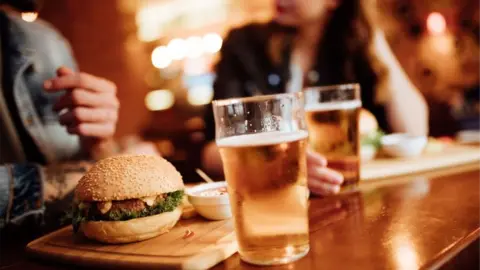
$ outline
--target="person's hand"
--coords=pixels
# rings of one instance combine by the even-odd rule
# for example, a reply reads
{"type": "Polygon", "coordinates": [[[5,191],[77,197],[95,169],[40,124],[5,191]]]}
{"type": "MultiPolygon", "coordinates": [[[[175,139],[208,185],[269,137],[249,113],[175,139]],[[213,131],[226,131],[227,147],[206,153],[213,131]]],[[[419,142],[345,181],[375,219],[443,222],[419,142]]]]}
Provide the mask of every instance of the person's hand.
{"type": "Polygon", "coordinates": [[[330,195],[338,193],[340,191],[340,187],[343,182],[343,176],[339,173],[326,167],[327,161],[323,156],[313,151],[309,150],[307,152],[307,161],[308,181],[308,185],[311,192],[317,195],[330,195]]]}
{"type": "Polygon", "coordinates": [[[77,73],[66,67],[62,67],[57,70],[58,76],[44,82],[44,88],[50,92],[60,91],[66,89],[67,91],[58,101],[53,108],[55,112],[62,112],[59,119],[60,123],[66,127],[68,132],[72,134],[76,134],[83,137],[98,139],[106,139],[110,137],[115,133],[116,125],[118,118],[119,102],[116,95],[116,85],[108,80],[84,73],[77,73]]]}

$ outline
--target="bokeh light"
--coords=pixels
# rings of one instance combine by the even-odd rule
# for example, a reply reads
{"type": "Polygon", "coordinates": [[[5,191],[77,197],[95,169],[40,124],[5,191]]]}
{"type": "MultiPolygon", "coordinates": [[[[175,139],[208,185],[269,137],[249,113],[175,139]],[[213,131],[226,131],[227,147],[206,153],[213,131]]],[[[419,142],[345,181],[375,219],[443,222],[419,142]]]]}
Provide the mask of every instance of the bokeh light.
{"type": "Polygon", "coordinates": [[[21,17],[24,21],[31,22],[35,21],[37,19],[38,15],[38,13],[36,12],[23,12],[25,13],[21,13],[21,17]]]}
{"type": "Polygon", "coordinates": [[[168,44],[167,48],[171,58],[174,60],[181,60],[186,56],[187,50],[187,45],[185,40],[178,38],[171,40],[168,44]]]}
{"type": "MultiPolygon", "coordinates": [[[[163,15],[167,13],[166,8],[161,5],[161,3],[149,3],[146,4],[138,10],[136,15],[137,35],[139,40],[146,42],[150,42],[154,41],[158,39],[162,36],[163,32],[163,28],[164,20],[169,18],[163,15]]],[[[130,2],[136,2],[131,0],[130,0],[130,2]]]]}
{"type": "Polygon", "coordinates": [[[169,51],[166,46],[159,46],[153,50],[151,57],[152,64],[157,68],[158,68],[162,69],[168,67],[172,61],[169,51]]]}
{"type": "Polygon", "coordinates": [[[203,45],[202,38],[201,38],[197,36],[193,36],[186,39],[187,51],[187,52],[186,56],[190,58],[196,58],[200,57],[203,53],[203,45]]]}
{"type": "Polygon", "coordinates": [[[189,89],[188,90],[187,98],[188,102],[192,105],[204,105],[208,104],[212,101],[213,97],[213,89],[211,85],[198,85],[200,86],[195,86],[189,89]]]}
{"type": "Polygon", "coordinates": [[[157,111],[166,110],[170,108],[174,105],[175,99],[175,98],[173,94],[170,90],[163,89],[159,89],[161,90],[156,90],[152,91],[146,95],[145,100],[145,104],[147,108],[151,111],[157,111]]]}
{"type": "Polygon", "coordinates": [[[205,124],[205,122],[203,118],[198,116],[191,118],[184,123],[186,129],[187,128],[189,130],[199,130],[204,128],[205,124]]]}
{"type": "Polygon", "coordinates": [[[221,36],[215,33],[211,33],[204,35],[202,40],[203,42],[203,49],[205,52],[214,53],[218,52],[221,49],[223,40],[222,40],[221,36]]]}
{"type": "Polygon", "coordinates": [[[441,34],[445,32],[446,30],[446,21],[443,15],[437,12],[430,13],[427,19],[427,28],[431,33],[436,34],[441,34]]]}

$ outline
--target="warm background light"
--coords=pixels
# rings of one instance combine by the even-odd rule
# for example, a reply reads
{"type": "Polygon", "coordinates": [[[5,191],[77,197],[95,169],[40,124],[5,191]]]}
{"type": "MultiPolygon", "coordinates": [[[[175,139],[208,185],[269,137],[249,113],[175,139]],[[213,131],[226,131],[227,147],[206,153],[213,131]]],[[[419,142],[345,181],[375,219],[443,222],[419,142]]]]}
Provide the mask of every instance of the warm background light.
{"type": "Polygon", "coordinates": [[[151,57],[152,64],[157,68],[161,68],[159,69],[165,68],[169,66],[171,62],[171,55],[169,51],[166,46],[159,46],[153,50],[151,57]]]}
{"type": "Polygon", "coordinates": [[[446,30],[446,21],[443,15],[437,12],[432,12],[434,13],[430,13],[427,19],[427,27],[430,32],[434,34],[441,34],[445,32],[446,30]]]}
{"type": "Polygon", "coordinates": [[[173,93],[169,90],[162,89],[160,90],[155,90],[147,94],[145,98],[145,104],[147,108],[151,111],[158,111],[165,110],[170,108],[174,105],[175,99],[173,93]]]}
{"type": "Polygon", "coordinates": [[[202,42],[203,40],[203,50],[210,53],[215,53],[219,51],[221,49],[223,40],[222,40],[221,36],[215,33],[209,33],[204,36],[202,42]]]}
{"type": "Polygon", "coordinates": [[[167,48],[170,55],[173,60],[182,60],[185,56],[187,52],[187,45],[185,41],[185,40],[178,38],[171,40],[168,44],[167,48]]]}
{"type": "Polygon", "coordinates": [[[197,36],[193,36],[186,39],[187,49],[187,57],[192,58],[196,58],[200,57],[203,53],[202,38],[201,38],[197,36]]]}
{"type": "Polygon", "coordinates": [[[212,86],[208,85],[201,85],[190,88],[188,91],[187,98],[188,102],[192,105],[204,105],[208,104],[212,101],[213,95],[213,90],[212,86]]]}
{"type": "Polygon", "coordinates": [[[21,16],[23,20],[28,22],[32,22],[36,20],[38,16],[38,13],[34,12],[24,12],[26,13],[22,13],[21,16]]]}
{"type": "Polygon", "coordinates": [[[165,23],[165,19],[171,19],[163,15],[167,14],[169,13],[165,11],[166,7],[162,7],[161,3],[148,3],[138,10],[135,18],[138,29],[137,35],[140,41],[150,42],[156,40],[162,36],[163,32],[162,28],[165,23]]]}

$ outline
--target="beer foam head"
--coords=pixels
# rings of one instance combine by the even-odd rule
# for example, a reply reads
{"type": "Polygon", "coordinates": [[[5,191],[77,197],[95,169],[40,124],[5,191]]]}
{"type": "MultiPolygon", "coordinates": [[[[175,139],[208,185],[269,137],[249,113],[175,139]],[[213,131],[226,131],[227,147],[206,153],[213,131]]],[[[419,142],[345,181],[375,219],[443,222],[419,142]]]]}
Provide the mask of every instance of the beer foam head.
{"type": "Polygon", "coordinates": [[[302,139],[307,138],[308,134],[307,131],[301,130],[292,132],[280,131],[276,131],[259,133],[251,134],[241,135],[218,139],[216,140],[217,146],[222,147],[247,147],[263,145],[269,145],[282,143],[296,141],[302,139]]]}
{"type": "Polygon", "coordinates": [[[308,111],[324,111],[341,110],[345,110],[357,108],[361,107],[362,105],[360,100],[353,100],[349,101],[330,102],[324,103],[317,103],[307,104],[305,110],[308,111]]]}

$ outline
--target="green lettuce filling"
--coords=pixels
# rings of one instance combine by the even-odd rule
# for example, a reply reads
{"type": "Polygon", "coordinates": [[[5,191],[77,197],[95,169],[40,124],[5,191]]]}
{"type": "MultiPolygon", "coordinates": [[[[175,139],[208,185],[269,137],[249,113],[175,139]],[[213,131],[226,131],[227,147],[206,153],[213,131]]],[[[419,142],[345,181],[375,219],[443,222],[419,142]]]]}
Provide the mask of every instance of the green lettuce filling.
{"type": "Polygon", "coordinates": [[[72,211],[72,223],[74,231],[77,232],[82,222],[89,221],[124,221],[132,219],[150,216],[173,211],[181,204],[184,193],[183,189],[174,192],[166,193],[164,199],[151,206],[147,205],[144,209],[137,211],[126,209],[119,209],[115,211],[112,210],[105,214],[100,213],[94,209],[95,205],[88,207],[84,203],[74,204],[72,211]]]}

